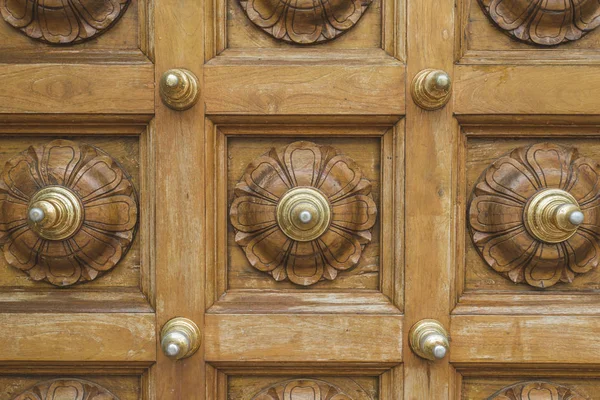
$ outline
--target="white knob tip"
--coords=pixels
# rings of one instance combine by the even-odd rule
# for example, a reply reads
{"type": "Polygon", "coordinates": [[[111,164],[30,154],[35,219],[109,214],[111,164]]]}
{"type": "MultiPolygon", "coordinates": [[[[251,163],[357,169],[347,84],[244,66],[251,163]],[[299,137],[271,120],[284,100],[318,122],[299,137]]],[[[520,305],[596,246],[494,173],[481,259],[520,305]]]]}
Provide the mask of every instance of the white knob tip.
{"type": "Polygon", "coordinates": [[[301,213],[300,211],[299,217],[300,221],[305,224],[310,223],[313,217],[312,214],[308,211],[302,211],[301,213]]]}
{"type": "Polygon", "coordinates": [[[180,349],[178,345],[171,343],[173,344],[169,344],[165,350],[165,354],[169,357],[174,357],[178,355],[180,351],[180,349]]]}
{"type": "Polygon", "coordinates": [[[166,84],[167,86],[172,88],[177,86],[179,83],[179,78],[174,74],[169,74],[166,78],[166,84]]]}
{"type": "Polygon", "coordinates": [[[446,355],[447,351],[445,347],[441,345],[438,345],[434,347],[433,352],[434,357],[439,360],[439,359],[443,359],[446,355]]]}
{"type": "Polygon", "coordinates": [[[30,220],[35,223],[42,221],[44,219],[45,215],[44,211],[40,208],[36,207],[34,207],[29,210],[29,214],[28,215],[30,220]]]}
{"type": "Polygon", "coordinates": [[[450,81],[448,75],[444,74],[439,74],[436,78],[436,85],[439,89],[443,90],[447,89],[450,81]]]}
{"type": "Polygon", "coordinates": [[[584,214],[580,211],[573,211],[569,216],[569,221],[574,225],[579,225],[583,223],[584,221],[584,214]]]}

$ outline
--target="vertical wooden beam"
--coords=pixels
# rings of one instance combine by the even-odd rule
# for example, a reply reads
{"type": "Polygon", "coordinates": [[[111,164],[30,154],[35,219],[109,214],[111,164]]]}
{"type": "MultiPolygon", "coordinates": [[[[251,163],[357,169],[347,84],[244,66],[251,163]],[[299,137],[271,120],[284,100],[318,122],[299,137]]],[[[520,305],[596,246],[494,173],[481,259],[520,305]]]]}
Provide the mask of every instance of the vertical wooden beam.
{"type": "MultiPolygon", "coordinates": [[[[157,330],[161,329],[165,322],[174,317],[185,317],[194,321],[199,327],[203,328],[204,298],[204,248],[205,204],[203,167],[204,163],[204,109],[202,96],[194,107],[185,111],[175,111],[168,108],[161,102],[158,87],[161,76],[167,69],[182,68],[190,70],[200,79],[203,75],[204,53],[204,2],[193,0],[156,0],[155,8],[156,106],[155,134],[156,156],[156,250],[157,330]]],[[[159,348],[155,367],[153,371],[156,391],[154,396],[156,400],[178,399],[195,400],[204,398],[203,384],[205,377],[202,347],[193,357],[177,362],[167,359],[159,348]]]]}
{"type": "Polygon", "coordinates": [[[454,193],[452,182],[454,149],[457,126],[453,119],[451,103],[436,111],[424,111],[411,100],[410,83],[419,71],[429,68],[441,69],[453,76],[454,0],[407,0],[407,46],[406,167],[406,184],[405,223],[406,229],[405,324],[405,363],[404,367],[405,399],[412,400],[434,399],[439,400],[450,398],[450,368],[448,358],[434,362],[418,358],[409,348],[408,331],[413,324],[424,318],[436,319],[449,329],[450,293],[453,237],[452,233],[453,215],[452,200],[454,193]]]}

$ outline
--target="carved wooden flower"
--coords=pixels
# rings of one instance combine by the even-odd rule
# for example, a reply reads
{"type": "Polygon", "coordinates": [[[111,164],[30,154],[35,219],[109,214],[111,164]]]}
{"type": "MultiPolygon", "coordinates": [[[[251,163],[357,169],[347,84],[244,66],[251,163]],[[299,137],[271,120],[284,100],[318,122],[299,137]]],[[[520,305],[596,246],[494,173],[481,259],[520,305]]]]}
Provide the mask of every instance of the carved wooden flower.
{"type": "Polygon", "coordinates": [[[14,398],[14,400],[120,400],[107,390],[91,382],[82,380],[68,379],[57,379],[40,383],[14,398]]]}
{"type": "Polygon", "coordinates": [[[248,261],[257,269],[271,274],[276,281],[288,279],[298,285],[312,285],[323,279],[334,280],[339,272],[357,265],[364,246],[371,241],[371,229],[376,222],[377,210],[371,194],[371,182],[363,178],[360,170],[354,161],[340,154],[332,147],[302,141],[293,143],[278,151],[274,149],[253,161],[247,168],[241,180],[235,187],[235,198],[230,209],[230,220],[236,231],[235,241],[244,248],[248,261]]]}
{"type": "Polygon", "coordinates": [[[7,162],[0,181],[0,243],[3,243],[4,255],[9,264],[24,271],[35,281],[44,280],[58,286],[67,286],[75,283],[93,280],[103,273],[112,269],[126,253],[132,242],[137,224],[137,205],[136,194],[132,183],[117,163],[107,154],[92,146],[65,140],[56,140],[44,145],[32,146],[7,162]],[[61,240],[48,239],[49,232],[43,230],[30,219],[33,203],[40,193],[53,192],[72,196],[56,206],[60,209],[58,216],[66,221],[68,237],[61,240]],[[69,218],[73,215],[76,210],[81,216],[81,221],[73,223],[69,218]],[[70,207],[72,211],[66,212],[60,211],[70,207]],[[67,203],[70,198],[74,204],[67,203]]]}
{"type": "Polygon", "coordinates": [[[70,44],[84,41],[99,35],[109,29],[125,12],[130,0],[0,0],[0,11],[5,21],[28,36],[41,41],[53,44],[70,44]]]}
{"type": "Polygon", "coordinates": [[[539,381],[520,383],[503,389],[488,399],[489,400],[529,400],[533,399],[542,400],[586,400],[585,398],[579,395],[567,387],[547,382],[539,381]]]}
{"type": "MultiPolygon", "coordinates": [[[[575,150],[548,143],[542,143],[519,148],[494,162],[480,177],[473,190],[468,217],[473,241],[485,261],[495,270],[517,283],[524,282],[535,287],[544,288],[554,285],[558,282],[571,282],[576,274],[585,273],[597,267],[600,259],[600,164],[587,158],[580,158],[575,150]],[[548,188],[563,190],[574,199],[583,214],[583,223],[573,231],[567,231],[567,239],[554,243],[548,243],[534,236],[531,226],[526,224],[525,218],[529,216],[533,199],[538,199],[545,193],[549,193],[548,188]]],[[[546,209],[551,215],[535,212],[533,216],[552,221],[556,214],[552,206],[546,209]]]]}
{"type": "Polygon", "coordinates": [[[311,44],[331,40],[352,28],[362,16],[372,0],[241,0],[240,2],[248,17],[253,23],[275,38],[298,44],[311,44]]]}
{"type": "Polygon", "coordinates": [[[252,400],[354,400],[345,394],[338,388],[333,386],[327,382],[314,380],[295,380],[276,384],[264,390],[254,397],[252,400]]]}
{"type": "Polygon", "coordinates": [[[478,0],[486,13],[495,24],[510,35],[525,42],[541,45],[557,45],[563,42],[576,40],[600,25],[600,0],[478,0]]]}

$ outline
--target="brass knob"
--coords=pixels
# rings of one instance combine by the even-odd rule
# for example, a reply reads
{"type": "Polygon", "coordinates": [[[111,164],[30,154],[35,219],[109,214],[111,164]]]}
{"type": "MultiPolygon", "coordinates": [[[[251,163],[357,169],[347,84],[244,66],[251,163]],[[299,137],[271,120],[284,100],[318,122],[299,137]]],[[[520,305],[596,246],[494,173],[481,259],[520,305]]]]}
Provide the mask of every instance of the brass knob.
{"type": "Polygon", "coordinates": [[[449,341],[447,332],[440,323],[434,320],[427,319],[425,320],[421,320],[412,327],[409,334],[410,347],[419,357],[430,360],[438,360],[442,359],[447,355],[449,348],[449,341]]]}
{"type": "Polygon", "coordinates": [[[28,221],[31,229],[44,239],[57,241],[66,239],[70,237],[80,229],[84,219],[84,211],[83,206],[78,196],[70,190],[65,187],[59,186],[48,186],[38,191],[30,200],[28,211],[28,221]]]}
{"type": "Polygon", "coordinates": [[[199,100],[199,86],[197,77],[190,71],[183,69],[172,69],[167,71],[162,75],[159,88],[162,101],[169,107],[175,110],[182,111],[190,108],[199,100]]]}
{"type": "Polygon", "coordinates": [[[412,81],[411,92],[414,102],[420,107],[426,110],[435,110],[443,107],[449,101],[451,94],[452,83],[449,75],[445,71],[432,69],[426,69],[419,72],[412,81]]]}
{"type": "Polygon", "coordinates": [[[578,228],[584,221],[584,216],[575,198],[567,192],[559,189],[545,189],[535,194],[528,202],[524,210],[524,222],[527,229],[532,236],[541,241],[549,243],[559,243],[565,241],[575,234],[578,228]]]}
{"type": "Polygon", "coordinates": [[[201,340],[200,331],[197,325],[191,320],[184,318],[174,318],[167,322],[163,327],[161,333],[161,346],[163,351],[166,356],[172,359],[177,360],[183,359],[191,356],[199,349],[201,340]]]}
{"type": "Polygon", "coordinates": [[[331,220],[331,214],[329,202],[323,193],[321,193],[318,189],[309,187],[297,187],[286,192],[279,201],[277,208],[277,222],[284,234],[293,240],[304,242],[315,240],[323,234],[329,227],[331,220]]]}

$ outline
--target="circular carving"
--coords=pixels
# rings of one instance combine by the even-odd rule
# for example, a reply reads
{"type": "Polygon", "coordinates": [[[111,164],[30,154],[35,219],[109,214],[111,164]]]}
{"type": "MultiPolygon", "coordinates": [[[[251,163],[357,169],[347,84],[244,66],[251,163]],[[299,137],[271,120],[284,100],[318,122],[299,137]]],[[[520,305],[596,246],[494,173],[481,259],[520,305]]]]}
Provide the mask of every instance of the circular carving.
{"type": "Polygon", "coordinates": [[[371,399],[360,386],[350,380],[344,380],[344,389],[323,380],[309,379],[302,379],[298,380],[291,380],[277,383],[263,390],[253,397],[252,400],[363,400],[371,399]]]}
{"type": "MultiPolygon", "coordinates": [[[[577,274],[586,273],[598,266],[600,253],[600,164],[587,158],[579,157],[575,150],[548,143],[542,143],[516,149],[509,154],[496,160],[481,176],[475,185],[470,202],[468,219],[473,242],[488,265],[516,283],[525,282],[534,287],[547,288],[559,282],[571,282],[577,274]],[[583,217],[581,225],[572,232],[558,226],[566,223],[555,209],[568,204],[578,205],[583,217]],[[557,243],[550,243],[558,237],[547,237],[548,232],[555,234],[562,231],[567,238],[557,243]],[[527,217],[533,209],[534,218],[527,217]]],[[[560,211],[571,215],[568,208],[560,211]]]]}
{"type": "Polygon", "coordinates": [[[49,186],[37,191],[30,201],[28,212],[28,218],[30,227],[42,238],[48,240],[63,240],[69,238],[79,230],[83,222],[84,214],[83,205],[77,195],[65,187],[57,186],[49,186]]]}
{"type": "Polygon", "coordinates": [[[76,379],[56,379],[39,383],[14,398],[13,400],[119,400],[119,398],[106,389],[94,383],[88,381],[76,379]]]}
{"type": "Polygon", "coordinates": [[[0,181],[0,240],[3,244],[4,255],[9,264],[24,271],[35,281],[44,280],[58,286],[66,286],[95,279],[100,275],[112,269],[127,252],[133,240],[137,223],[137,200],[133,184],[117,163],[107,154],[92,146],[65,140],[56,140],[44,145],[32,146],[7,162],[0,181]]]}
{"type": "Polygon", "coordinates": [[[79,43],[96,37],[108,30],[125,12],[131,0],[92,0],[86,3],[80,0],[66,1],[16,0],[0,0],[0,11],[5,21],[31,38],[52,44],[68,44],[79,43]]]}
{"type": "Polygon", "coordinates": [[[550,46],[576,40],[600,25],[600,2],[596,0],[574,0],[552,1],[526,0],[478,0],[485,13],[495,25],[512,37],[530,44],[550,46]]]}
{"type": "Polygon", "coordinates": [[[251,265],[261,271],[271,274],[276,281],[288,280],[299,285],[312,285],[323,279],[332,280],[336,278],[339,271],[348,270],[358,263],[364,247],[371,239],[371,229],[375,223],[378,212],[371,193],[371,182],[361,177],[362,173],[354,161],[340,154],[332,147],[319,145],[309,142],[295,142],[280,150],[273,149],[252,162],[235,188],[235,198],[230,209],[230,220],[236,232],[235,240],[244,250],[251,265]]]}
{"type": "Polygon", "coordinates": [[[160,82],[160,93],[163,103],[174,110],[183,111],[188,109],[195,105],[199,99],[198,79],[192,72],[184,69],[172,69],[165,72],[162,76],[160,82]]]}
{"type": "Polygon", "coordinates": [[[314,240],[318,238],[328,229],[331,218],[330,206],[327,199],[321,192],[316,189],[308,187],[297,187],[286,192],[280,200],[277,207],[277,223],[285,234],[291,239],[297,241],[305,242],[314,240]]]}
{"type": "Polygon", "coordinates": [[[267,0],[241,0],[240,3],[249,19],[261,29],[277,39],[297,44],[313,44],[332,40],[352,28],[362,16],[370,4],[372,0],[283,0],[275,2],[267,0]]]}
{"type": "Polygon", "coordinates": [[[426,69],[419,72],[412,81],[411,88],[412,97],[415,103],[420,107],[426,110],[432,111],[441,108],[448,103],[451,96],[452,83],[450,77],[445,71],[432,69],[426,69]]]}
{"type": "Polygon", "coordinates": [[[587,399],[565,386],[554,384],[549,382],[539,381],[531,381],[516,384],[503,389],[491,396],[488,400],[529,400],[533,399],[546,400],[587,400],[587,399]]]}

